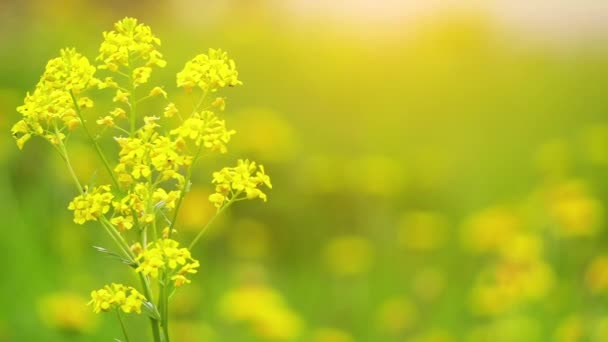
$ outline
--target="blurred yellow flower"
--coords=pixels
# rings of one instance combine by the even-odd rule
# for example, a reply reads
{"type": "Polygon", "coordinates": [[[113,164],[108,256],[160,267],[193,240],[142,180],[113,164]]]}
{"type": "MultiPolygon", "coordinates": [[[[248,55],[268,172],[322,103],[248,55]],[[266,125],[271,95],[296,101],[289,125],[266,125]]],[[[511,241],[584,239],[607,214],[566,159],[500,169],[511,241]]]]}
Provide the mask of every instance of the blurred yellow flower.
{"type": "Polygon", "coordinates": [[[353,338],[348,332],[334,328],[321,328],[316,330],[313,334],[313,342],[354,342],[353,338]]]}
{"type": "Polygon", "coordinates": [[[402,297],[395,297],[383,302],[379,308],[376,315],[376,320],[378,328],[381,332],[388,334],[398,334],[411,329],[414,327],[418,319],[418,315],[416,307],[408,300],[402,297]]]}
{"type": "Polygon", "coordinates": [[[447,221],[443,215],[439,213],[430,211],[411,211],[402,215],[398,229],[398,242],[408,250],[417,251],[432,251],[440,247],[445,243],[447,228],[447,221]]]}
{"type": "Polygon", "coordinates": [[[94,315],[87,308],[87,299],[75,293],[67,292],[58,292],[46,295],[39,300],[39,312],[43,322],[49,327],[66,332],[77,333],[89,333],[96,327],[96,320],[94,315]]]}
{"type": "Polygon", "coordinates": [[[498,315],[503,314],[515,308],[520,304],[544,298],[552,287],[554,282],[554,275],[549,265],[540,260],[537,260],[526,263],[505,261],[498,264],[494,267],[481,273],[478,283],[473,287],[472,306],[473,312],[480,315],[498,315]]]}
{"type": "Polygon", "coordinates": [[[284,301],[283,297],[276,291],[264,285],[246,285],[226,293],[221,300],[220,305],[221,316],[228,321],[235,322],[245,322],[250,324],[256,334],[261,337],[276,340],[291,340],[295,338],[299,335],[302,328],[302,323],[298,315],[289,308],[284,301]]]}
{"type": "Polygon", "coordinates": [[[356,275],[365,273],[371,268],[374,257],[374,250],[370,241],[363,237],[353,235],[351,236],[343,236],[335,238],[329,241],[325,247],[324,255],[325,261],[332,272],[337,275],[342,276],[356,275]]]}
{"type": "Polygon", "coordinates": [[[599,256],[595,257],[587,268],[585,276],[585,285],[591,292],[595,294],[608,292],[608,256],[604,255],[599,256]]]}
{"type": "Polygon", "coordinates": [[[465,222],[462,229],[463,241],[466,247],[475,252],[482,253],[494,252],[502,248],[507,244],[510,239],[521,227],[521,220],[513,211],[502,207],[492,207],[483,210],[469,217],[465,222]]]}
{"type": "Polygon", "coordinates": [[[554,334],[554,340],[557,342],[581,342],[585,340],[584,338],[585,334],[584,330],[585,324],[583,318],[576,314],[572,314],[563,320],[558,326],[554,334]]]}
{"type": "Polygon", "coordinates": [[[208,221],[211,217],[215,214],[216,210],[213,205],[208,200],[210,193],[205,189],[198,187],[194,187],[184,198],[179,214],[178,219],[182,231],[189,231],[198,232],[208,221]]]}
{"type": "Polygon", "coordinates": [[[601,226],[604,214],[604,209],[602,203],[591,195],[589,188],[582,180],[575,179],[557,185],[549,190],[546,197],[549,214],[556,224],[557,231],[556,233],[565,238],[575,237],[594,236],[598,231],[601,226]]]}

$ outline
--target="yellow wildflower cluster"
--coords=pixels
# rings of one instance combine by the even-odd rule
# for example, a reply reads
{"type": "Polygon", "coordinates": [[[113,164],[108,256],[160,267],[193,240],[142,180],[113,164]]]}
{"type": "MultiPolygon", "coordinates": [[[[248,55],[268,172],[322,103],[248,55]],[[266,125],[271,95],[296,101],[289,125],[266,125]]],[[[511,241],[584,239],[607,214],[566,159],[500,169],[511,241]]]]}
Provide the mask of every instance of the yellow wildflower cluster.
{"type": "Polygon", "coordinates": [[[75,102],[82,108],[89,108],[93,106],[93,101],[86,97],[76,98],[82,92],[96,85],[98,81],[94,76],[96,70],[85,57],[78,53],[73,49],[62,49],[59,57],[53,59],[48,62],[44,72],[33,93],[26,95],[23,105],[16,109],[24,117],[12,127],[12,133],[15,138],[20,149],[34,135],[42,136],[56,146],[65,138],[64,129],[72,130],[79,126],[80,120],[75,109],[75,102]]]}
{"type": "Polygon", "coordinates": [[[105,214],[109,211],[113,197],[112,193],[110,191],[110,186],[104,185],[105,186],[94,187],[90,192],[86,186],[85,187],[84,192],[80,195],[74,198],[67,208],[74,211],[74,222],[78,224],[83,224],[87,221],[96,221],[101,216],[105,214]]]}
{"type": "Polygon", "coordinates": [[[175,287],[179,287],[192,281],[185,277],[189,274],[197,273],[197,269],[200,265],[198,261],[192,258],[190,252],[187,248],[179,248],[179,243],[173,239],[164,238],[150,244],[147,248],[141,250],[136,259],[140,264],[135,271],[157,279],[162,271],[170,280],[174,281],[175,287]]]}
{"type": "Polygon", "coordinates": [[[158,118],[154,117],[146,117],[144,126],[136,132],[134,137],[121,137],[116,139],[120,147],[119,156],[119,161],[114,170],[117,174],[121,186],[128,187],[138,181],[152,181],[153,171],[156,171],[155,181],[160,182],[172,179],[176,179],[180,185],[183,181],[183,176],[178,172],[180,167],[185,166],[189,166],[192,161],[192,156],[187,155],[185,148],[185,141],[180,138],[173,140],[156,132],[158,118]]]}
{"type": "Polygon", "coordinates": [[[126,286],[125,285],[112,283],[111,285],[106,285],[102,289],[91,291],[91,300],[88,305],[93,305],[93,309],[96,314],[102,311],[106,312],[114,308],[120,308],[123,312],[128,313],[134,312],[140,314],[142,310],[142,306],[146,299],[145,297],[132,287],[126,286]]]}
{"type": "Polygon", "coordinates": [[[225,153],[227,152],[226,144],[230,141],[231,136],[237,133],[233,130],[226,130],[225,120],[220,120],[212,111],[204,111],[201,113],[195,113],[189,118],[185,120],[181,126],[171,131],[171,135],[176,135],[179,137],[191,139],[198,147],[202,143],[204,147],[216,152],[225,153]]]}
{"type": "Polygon", "coordinates": [[[217,172],[213,172],[213,183],[216,184],[215,193],[209,196],[209,200],[218,208],[221,208],[225,203],[241,199],[252,199],[259,198],[264,201],[268,200],[266,194],[259,189],[259,186],[264,185],[269,188],[273,188],[269,176],[266,175],[263,165],[256,166],[256,163],[248,160],[238,160],[237,167],[226,167],[217,172]],[[244,192],[244,197],[240,196],[244,192]]]}
{"type": "MultiPolygon", "coordinates": [[[[225,99],[220,96],[205,102],[209,93],[240,84],[234,62],[223,51],[212,49],[188,62],[183,70],[177,74],[177,85],[188,90],[197,87],[202,90],[194,108],[182,109],[172,102],[165,103],[159,110],[143,116],[139,104],[156,96],[161,102],[169,96],[163,86],[152,84],[145,91],[139,88],[149,82],[153,68],[167,66],[159,49],[160,41],[147,26],[132,18],[126,18],[114,24],[114,30],[104,33],[98,56],[99,68],[114,72],[117,78],[107,77],[101,80],[95,77],[96,69],[88,60],[73,49],[63,49],[59,57],[51,60],[32,94],[27,94],[23,105],[17,109],[23,116],[11,129],[20,149],[35,134],[54,144],[80,193],[69,204],[68,209],[74,211],[74,222],[79,224],[99,220],[118,249],[97,248],[99,252],[107,253],[134,267],[141,279],[144,296],[131,287],[114,283],[91,293],[91,303],[96,313],[113,309],[141,313],[143,308],[150,316],[155,340],[160,341],[159,329],[168,341],[167,315],[170,295],[174,289],[191,282],[190,275],[197,273],[200,263],[191,256],[190,248],[180,248],[179,242],[171,239],[184,197],[190,190],[193,166],[204,153],[213,152],[225,153],[234,131],[227,129],[225,120],[212,111],[225,110],[225,99]],[[68,133],[81,125],[113,184],[83,187],[69,157],[68,133]],[[94,119],[86,116],[83,110],[94,106],[93,99],[83,96],[84,91],[92,88],[112,90],[113,109],[94,119]],[[106,154],[99,138],[110,132],[121,132],[113,137],[118,146],[118,155],[113,158],[106,154]],[[92,131],[87,123],[92,121],[100,126],[98,131],[92,131]]],[[[238,165],[215,173],[213,177],[217,193],[211,196],[218,207],[228,200],[261,198],[266,201],[266,195],[258,188],[263,184],[270,188],[271,183],[262,166],[246,160],[239,160],[238,165]]],[[[192,242],[191,247],[199,240],[204,228],[192,242]]]]}
{"type": "Polygon", "coordinates": [[[177,74],[177,86],[190,90],[196,86],[206,92],[214,92],[229,85],[230,87],[243,84],[238,79],[238,74],[234,61],[228,58],[227,53],[219,49],[209,49],[208,54],[199,54],[191,60],[187,62],[183,70],[177,74]]]}
{"type": "Polygon", "coordinates": [[[164,67],[167,64],[162,55],[157,49],[161,43],[159,39],[153,35],[150,27],[143,24],[138,24],[137,19],[128,17],[115,23],[115,31],[103,32],[104,40],[100,47],[97,59],[101,61],[100,69],[107,69],[111,71],[118,71],[120,67],[133,68],[135,61],[144,61],[144,66],[132,70],[132,77],[136,80],[134,84],[142,84],[146,82],[150,74],[152,66],[164,67]]]}

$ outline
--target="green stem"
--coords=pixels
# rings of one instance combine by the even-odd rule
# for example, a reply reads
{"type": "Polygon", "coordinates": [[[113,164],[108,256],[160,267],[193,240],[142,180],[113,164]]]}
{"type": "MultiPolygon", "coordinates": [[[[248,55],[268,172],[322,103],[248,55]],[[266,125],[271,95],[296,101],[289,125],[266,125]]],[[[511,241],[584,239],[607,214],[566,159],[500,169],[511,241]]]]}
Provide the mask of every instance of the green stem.
{"type": "Polygon", "coordinates": [[[169,293],[168,288],[169,284],[168,281],[169,279],[168,274],[165,270],[163,273],[163,280],[161,286],[161,292],[159,298],[159,304],[161,316],[161,324],[165,341],[166,342],[170,342],[168,323],[169,320],[168,315],[168,301],[169,293]]]}
{"type": "Polygon", "coordinates": [[[116,311],[118,319],[120,323],[121,327],[125,340],[125,342],[130,342],[127,332],[126,328],[122,319],[119,309],[117,307],[116,311]]]}
{"type": "Polygon", "coordinates": [[[75,95],[70,90],[70,93],[75,110],[82,124],[86,134],[93,144],[97,153],[102,161],[107,171],[111,178],[113,183],[117,190],[120,190],[119,185],[110,166],[97,141],[92,135],[89,130],[87,126],[77,102],[75,95]]]}
{"type": "MultiPolygon", "coordinates": [[[[140,273],[138,273],[143,287],[144,295],[149,302],[153,303],[153,298],[151,289],[149,284],[145,276],[140,273]]],[[[164,342],[161,338],[159,325],[159,321],[151,317],[149,319],[150,321],[154,342],[164,342]]]]}
{"type": "Polygon", "coordinates": [[[190,244],[188,249],[191,250],[196,244],[206,231],[208,228],[222,212],[226,209],[233,203],[240,192],[239,192],[228,202],[218,210],[214,216],[210,219],[196,236],[190,244]]]}

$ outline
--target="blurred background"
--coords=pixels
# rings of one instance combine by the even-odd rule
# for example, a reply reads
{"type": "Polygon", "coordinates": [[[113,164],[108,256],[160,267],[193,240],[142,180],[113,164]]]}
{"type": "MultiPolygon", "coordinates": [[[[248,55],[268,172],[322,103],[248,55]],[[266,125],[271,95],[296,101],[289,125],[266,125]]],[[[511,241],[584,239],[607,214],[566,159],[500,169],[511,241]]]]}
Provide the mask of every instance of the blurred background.
{"type": "MultiPolygon", "coordinates": [[[[226,49],[235,60],[244,85],[227,92],[226,123],[237,130],[228,154],[199,167],[178,224],[180,241],[189,241],[215,210],[208,202],[211,171],[245,156],[263,163],[274,182],[268,203],[248,202],[230,209],[193,252],[202,268],[174,299],[172,318],[175,341],[310,341],[315,342],[396,341],[608,341],[608,238],[606,208],[608,181],[608,4],[601,1],[379,1],[263,0],[197,1],[193,0],[117,1],[38,0],[0,2],[0,126],[5,134],[0,135],[0,211],[3,221],[0,231],[0,341],[110,341],[121,334],[118,325],[110,315],[94,315],[86,305],[90,291],[112,281],[137,282],[128,272],[93,250],[92,245],[110,245],[97,225],[76,226],[66,206],[75,194],[61,162],[45,142],[34,138],[20,154],[9,132],[26,91],[31,91],[49,61],[65,46],[74,47],[94,60],[103,32],[124,16],[134,16],[151,27],[160,40],[169,66],[153,75],[152,81],[166,84],[171,96],[176,74],[187,60],[211,47],[226,49]]],[[[88,178],[102,167],[85,144],[73,151],[79,174],[88,178]]],[[[128,317],[130,330],[149,333],[144,317],[128,317]]],[[[147,336],[132,334],[133,341],[147,341],[147,336]]]]}

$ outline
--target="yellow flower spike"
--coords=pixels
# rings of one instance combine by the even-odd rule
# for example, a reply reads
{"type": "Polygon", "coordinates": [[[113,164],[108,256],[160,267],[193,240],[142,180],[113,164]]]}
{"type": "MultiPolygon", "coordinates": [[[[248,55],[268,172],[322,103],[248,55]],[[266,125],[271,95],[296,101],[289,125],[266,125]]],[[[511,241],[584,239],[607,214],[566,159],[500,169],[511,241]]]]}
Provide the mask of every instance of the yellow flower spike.
{"type": "Polygon", "coordinates": [[[213,178],[212,183],[216,185],[215,193],[209,196],[209,200],[219,209],[228,201],[235,199],[229,197],[231,193],[244,193],[245,199],[254,199],[259,198],[266,202],[267,196],[259,187],[263,185],[269,188],[272,188],[270,177],[266,175],[264,167],[261,165],[257,166],[255,163],[248,160],[238,160],[237,167],[226,167],[219,171],[213,173],[213,178]]]}
{"type": "Polygon", "coordinates": [[[160,45],[160,40],[152,34],[150,27],[146,25],[138,23],[137,19],[128,17],[121,20],[115,24],[115,30],[103,33],[104,40],[100,46],[99,53],[97,60],[101,61],[100,69],[107,69],[111,71],[117,71],[122,67],[128,68],[133,67],[132,63],[135,61],[142,61],[145,67],[164,67],[166,63],[161,54],[157,49],[160,45]]]}
{"type": "Polygon", "coordinates": [[[227,54],[219,49],[209,49],[208,54],[199,54],[191,60],[186,63],[183,70],[177,74],[177,86],[190,90],[197,87],[205,91],[214,92],[227,86],[231,87],[243,84],[238,79],[238,73],[234,61],[228,58],[227,54]]]}
{"type": "Polygon", "coordinates": [[[74,222],[78,224],[83,224],[88,221],[95,221],[100,217],[109,211],[113,197],[114,197],[110,191],[110,186],[104,186],[94,187],[90,192],[86,186],[83,194],[78,196],[69,204],[68,209],[74,211],[74,222]]]}
{"type": "Polygon", "coordinates": [[[162,238],[151,244],[137,256],[136,260],[140,263],[135,271],[154,278],[158,278],[160,271],[169,272],[171,275],[171,279],[180,284],[180,286],[190,281],[184,277],[188,274],[192,274],[196,273],[199,266],[199,262],[191,257],[190,251],[186,248],[179,248],[179,243],[174,240],[166,238],[162,238]],[[181,267],[177,273],[174,272],[180,265],[181,267]]]}
{"type": "Polygon", "coordinates": [[[90,292],[92,300],[88,303],[93,306],[93,310],[95,313],[106,312],[114,308],[120,308],[123,312],[128,313],[134,312],[140,314],[142,305],[147,299],[135,289],[121,284],[114,284],[104,286],[104,288],[90,292]]]}
{"type": "MultiPolygon", "coordinates": [[[[89,108],[93,106],[93,102],[87,97],[78,98],[79,94],[95,85],[97,81],[94,76],[96,67],[91,66],[88,60],[73,49],[61,49],[60,56],[49,61],[34,91],[26,95],[23,105],[16,109],[24,117],[11,130],[20,150],[33,135],[44,136],[55,134],[55,126],[59,129],[66,127],[71,130],[77,127],[80,122],[76,118],[72,94],[77,97],[79,108],[89,108]]],[[[53,139],[46,139],[53,142],[58,143],[53,139]]]]}

